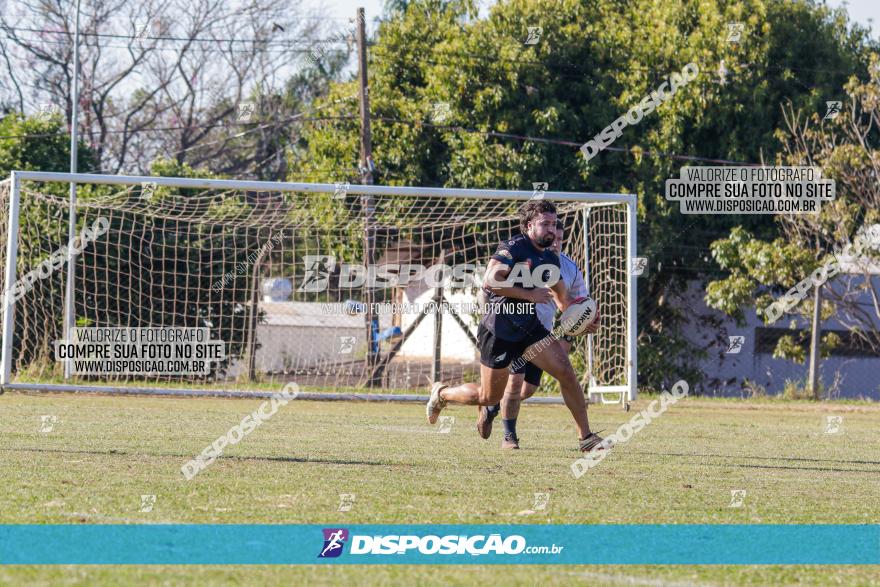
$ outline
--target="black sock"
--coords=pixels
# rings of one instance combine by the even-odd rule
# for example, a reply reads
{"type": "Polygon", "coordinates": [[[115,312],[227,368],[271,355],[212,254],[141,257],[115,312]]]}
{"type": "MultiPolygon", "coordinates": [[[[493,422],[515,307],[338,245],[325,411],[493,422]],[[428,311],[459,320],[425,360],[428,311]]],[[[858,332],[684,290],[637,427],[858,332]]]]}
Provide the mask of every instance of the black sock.
{"type": "Polygon", "coordinates": [[[506,437],[516,437],[516,418],[511,419],[502,419],[504,427],[506,437]]]}
{"type": "Polygon", "coordinates": [[[500,412],[500,403],[493,406],[489,406],[486,408],[487,410],[488,415],[490,419],[494,419],[500,412]]]}

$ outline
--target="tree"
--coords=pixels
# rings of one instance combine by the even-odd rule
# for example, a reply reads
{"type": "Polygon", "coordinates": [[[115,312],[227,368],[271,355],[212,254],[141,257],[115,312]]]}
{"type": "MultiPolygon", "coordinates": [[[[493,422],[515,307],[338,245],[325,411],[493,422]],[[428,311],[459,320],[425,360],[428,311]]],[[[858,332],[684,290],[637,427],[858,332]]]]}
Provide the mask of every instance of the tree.
{"type": "MultiPolygon", "coordinates": [[[[310,41],[323,32],[317,20],[299,18],[304,14],[298,4],[279,0],[260,0],[235,7],[213,0],[148,0],[131,5],[105,0],[84,2],[81,19],[80,124],[86,141],[95,151],[97,165],[80,170],[110,173],[145,172],[158,154],[195,167],[211,167],[215,161],[222,161],[224,172],[239,175],[258,175],[262,160],[240,156],[224,157],[232,150],[276,143],[285,133],[295,102],[261,100],[259,96],[282,95],[293,63],[303,62],[310,41]]],[[[0,100],[8,110],[31,115],[42,104],[60,109],[69,124],[72,117],[71,84],[73,73],[74,11],[64,3],[26,0],[9,5],[0,19],[0,56],[5,72],[0,78],[0,100]]],[[[284,160],[263,149],[258,153],[270,162],[284,160]]]]}
{"type": "MultiPolygon", "coordinates": [[[[776,219],[782,236],[772,241],[758,239],[740,227],[734,228],[728,238],[713,242],[712,255],[728,276],[708,284],[706,300],[709,305],[742,321],[745,308],[755,308],[766,322],[776,322],[776,316],[768,310],[777,298],[807,279],[810,290],[817,285],[810,280],[814,272],[821,283],[830,276],[834,279],[823,286],[822,321],[832,317],[840,321],[858,344],[880,353],[880,292],[870,270],[880,257],[880,225],[880,189],[876,180],[880,165],[876,129],[880,119],[880,73],[875,62],[869,69],[869,79],[864,83],[854,76],[845,87],[848,105],[837,118],[825,121],[815,112],[788,105],[785,110],[786,130],[778,134],[785,147],[777,159],[779,164],[816,167],[836,182],[836,200],[824,203],[818,215],[778,215],[776,219]],[[863,303],[866,294],[871,303],[863,303]]],[[[781,337],[774,352],[774,356],[804,363],[806,332],[781,337]]],[[[812,294],[789,310],[790,317],[807,319],[814,311],[812,294]]],[[[822,354],[826,356],[841,340],[835,333],[827,333],[822,338],[822,354]]],[[[784,316],[782,323],[794,330],[797,322],[784,316]]]]}

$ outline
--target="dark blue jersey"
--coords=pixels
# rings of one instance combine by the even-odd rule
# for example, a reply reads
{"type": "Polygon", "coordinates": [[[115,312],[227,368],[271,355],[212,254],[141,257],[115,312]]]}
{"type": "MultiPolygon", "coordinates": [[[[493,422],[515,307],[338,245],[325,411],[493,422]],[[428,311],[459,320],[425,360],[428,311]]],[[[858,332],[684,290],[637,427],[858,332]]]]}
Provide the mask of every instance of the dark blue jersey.
{"type": "MultiPolygon", "coordinates": [[[[544,329],[537,316],[534,303],[523,299],[513,298],[497,295],[484,287],[486,306],[481,323],[498,338],[515,342],[521,341],[544,329]]],[[[510,267],[511,271],[507,279],[513,281],[513,285],[532,290],[535,286],[531,279],[532,272],[541,265],[551,265],[558,268],[560,264],[558,256],[548,249],[539,252],[528,236],[522,234],[501,242],[491,258],[510,267]]],[[[547,282],[546,275],[539,280],[547,282]]]]}

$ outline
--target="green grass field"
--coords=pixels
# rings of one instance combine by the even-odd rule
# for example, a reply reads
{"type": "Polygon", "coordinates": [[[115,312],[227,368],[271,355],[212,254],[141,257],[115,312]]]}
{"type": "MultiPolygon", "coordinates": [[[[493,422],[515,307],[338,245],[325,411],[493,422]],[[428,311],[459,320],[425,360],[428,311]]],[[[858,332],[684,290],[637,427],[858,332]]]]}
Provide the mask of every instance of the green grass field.
{"type": "MultiPolygon", "coordinates": [[[[522,451],[502,452],[498,435],[485,442],[474,431],[475,409],[451,408],[444,414],[456,417],[450,433],[442,434],[425,424],[423,405],[293,401],[191,481],[184,480],[179,467],[261,404],[257,399],[182,399],[6,393],[0,397],[2,441],[0,448],[0,523],[570,523],[880,523],[880,406],[865,404],[827,404],[684,399],[578,480],[569,467],[578,456],[573,425],[563,406],[525,406],[519,420],[522,451]],[[843,416],[840,433],[825,434],[826,416],[843,416]],[[551,494],[546,510],[533,511],[535,493],[551,494]],[[338,511],[342,493],[356,495],[350,511],[338,511]],[[151,512],[141,512],[141,495],[157,496],[151,512]],[[741,507],[731,507],[731,490],[746,490],[741,507]],[[41,416],[56,416],[52,431],[41,431],[41,416]]],[[[467,584],[716,585],[819,584],[880,585],[879,567],[755,566],[626,566],[287,567],[257,566],[219,567],[88,566],[84,567],[0,567],[0,584],[234,583],[287,585],[293,580],[317,584],[467,584]]],[[[595,407],[590,410],[592,427],[610,432],[631,416],[614,407],[595,407]]]]}

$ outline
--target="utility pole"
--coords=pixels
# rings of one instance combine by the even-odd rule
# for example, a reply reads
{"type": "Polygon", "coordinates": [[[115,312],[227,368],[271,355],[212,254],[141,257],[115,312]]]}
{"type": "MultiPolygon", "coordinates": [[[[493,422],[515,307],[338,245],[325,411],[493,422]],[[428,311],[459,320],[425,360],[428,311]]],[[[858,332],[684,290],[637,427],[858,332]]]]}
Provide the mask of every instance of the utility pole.
{"type": "MultiPolygon", "coordinates": [[[[365,10],[361,7],[356,10],[357,39],[359,72],[358,70],[360,115],[360,160],[361,184],[366,185],[373,185],[373,169],[368,82],[365,16],[365,10]]],[[[374,221],[375,205],[372,195],[364,194],[361,197],[361,204],[364,216],[364,251],[365,263],[369,269],[375,262],[375,230],[374,221]]],[[[376,363],[378,356],[377,339],[378,327],[374,328],[374,294],[367,283],[364,289],[366,306],[365,316],[367,339],[367,371],[369,372],[376,363]]],[[[371,386],[371,377],[366,383],[371,386]]]]}
{"type": "MultiPolygon", "coordinates": [[[[76,212],[77,186],[76,182],[71,182],[69,190],[69,214],[67,268],[66,284],[64,304],[63,329],[64,340],[71,341],[71,332],[75,324],[75,269],[76,257],[72,250],[72,244],[76,234],[76,212]]],[[[70,148],[70,173],[77,173],[78,159],[78,93],[80,0],[77,0],[76,7],[75,23],[73,75],[73,86],[71,99],[70,148]]],[[[71,375],[72,361],[64,361],[64,379],[69,379],[71,375]]]]}

